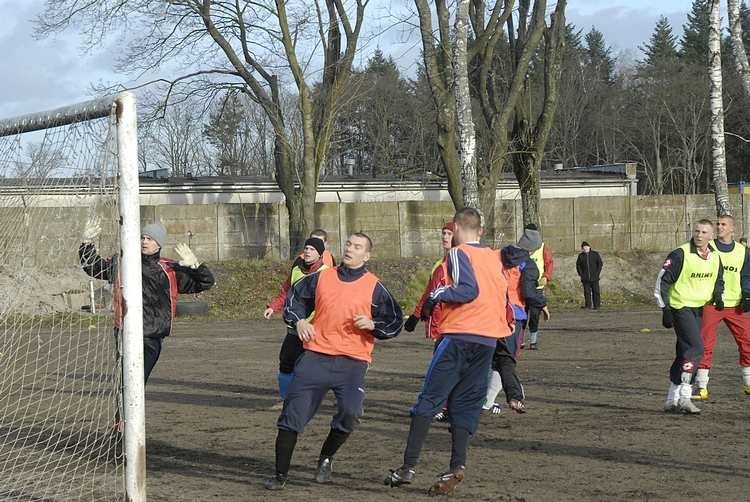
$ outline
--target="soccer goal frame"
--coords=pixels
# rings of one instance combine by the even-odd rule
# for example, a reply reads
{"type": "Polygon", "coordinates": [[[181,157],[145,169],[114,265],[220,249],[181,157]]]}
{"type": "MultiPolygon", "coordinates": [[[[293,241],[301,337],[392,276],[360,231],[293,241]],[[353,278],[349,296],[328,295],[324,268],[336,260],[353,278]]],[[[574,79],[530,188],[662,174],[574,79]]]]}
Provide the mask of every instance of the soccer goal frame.
{"type": "Polygon", "coordinates": [[[139,181],[136,100],[132,93],[124,92],[113,96],[89,101],[48,111],[30,114],[0,121],[0,137],[9,136],[63,126],[112,116],[116,131],[119,198],[120,285],[123,304],[122,334],[123,402],[124,429],[123,434],[125,460],[124,473],[125,498],[129,501],[141,502],[146,500],[145,408],[144,389],[142,300],[140,237],[139,181]]]}

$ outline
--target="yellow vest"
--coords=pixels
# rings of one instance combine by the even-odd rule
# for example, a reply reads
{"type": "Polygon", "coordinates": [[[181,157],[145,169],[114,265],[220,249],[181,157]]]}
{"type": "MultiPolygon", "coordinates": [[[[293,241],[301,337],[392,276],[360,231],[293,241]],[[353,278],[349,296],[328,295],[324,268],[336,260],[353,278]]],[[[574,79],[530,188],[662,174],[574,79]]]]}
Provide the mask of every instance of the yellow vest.
{"type": "Polygon", "coordinates": [[[745,259],[746,247],[733,240],[734,248],[729,252],[720,251],[714,240],[714,246],[719,252],[723,268],[724,291],[723,296],[724,303],[726,307],[734,307],[740,305],[742,298],[742,294],[740,273],[745,259]]]}
{"type": "MultiPolygon", "coordinates": [[[[299,265],[292,267],[290,278],[290,283],[292,287],[294,284],[309,274],[304,273],[299,265]]],[[[314,310],[305,320],[311,321],[314,317],[315,313],[314,310]]],[[[316,272],[318,272],[328,268],[324,263],[316,272]]]]}
{"type": "MultiPolygon", "coordinates": [[[[544,275],[545,269],[543,256],[544,250],[544,242],[540,247],[532,253],[530,253],[530,258],[536,265],[539,271],[539,276],[540,280],[544,275]]],[[[543,289],[543,286],[538,286],[537,289],[543,289]]]]}
{"type": "Polygon", "coordinates": [[[709,258],[705,260],[695,253],[690,252],[691,243],[686,243],[678,248],[683,250],[684,256],[683,265],[680,275],[669,291],[669,305],[675,309],[686,307],[701,307],[711,302],[715,284],[718,275],[720,263],[719,253],[712,249],[709,253],[709,258]]]}

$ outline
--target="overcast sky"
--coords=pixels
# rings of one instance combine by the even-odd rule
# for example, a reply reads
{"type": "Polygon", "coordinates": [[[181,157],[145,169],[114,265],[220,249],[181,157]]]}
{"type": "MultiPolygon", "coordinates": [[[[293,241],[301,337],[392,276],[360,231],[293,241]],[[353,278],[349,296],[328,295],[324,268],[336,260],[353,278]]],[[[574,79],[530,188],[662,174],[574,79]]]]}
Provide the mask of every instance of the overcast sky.
{"type": "MultiPolygon", "coordinates": [[[[57,36],[53,39],[34,40],[32,19],[43,9],[44,0],[0,0],[0,11],[4,14],[0,29],[0,47],[4,48],[0,64],[0,73],[3,77],[3,98],[0,102],[0,117],[7,117],[61,106],[90,98],[92,85],[98,82],[122,82],[125,78],[113,73],[109,47],[98,53],[82,54],[76,34],[71,32],[57,36]]],[[[615,53],[630,59],[640,57],[639,47],[648,39],[659,16],[664,15],[669,19],[678,36],[691,4],[690,0],[568,0],[567,20],[586,32],[594,26],[604,33],[607,42],[615,53]]],[[[407,0],[372,0],[367,12],[371,18],[370,29],[379,34],[367,43],[359,60],[361,64],[376,47],[395,58],[405,72],[413,72],[419,52],[419,40],[413,30],[402,23],[389,29],[395,17],[403,16],[413,3],[407,0]]]]}

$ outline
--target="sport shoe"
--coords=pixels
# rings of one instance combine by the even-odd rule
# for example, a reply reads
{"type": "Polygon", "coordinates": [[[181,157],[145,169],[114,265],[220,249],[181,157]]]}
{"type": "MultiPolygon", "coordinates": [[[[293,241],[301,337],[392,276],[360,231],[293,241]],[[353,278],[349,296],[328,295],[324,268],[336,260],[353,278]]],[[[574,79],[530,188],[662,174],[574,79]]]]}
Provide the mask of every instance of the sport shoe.
{"type": "Polygon", "coordinates": [[[750,385],[746,385],[742,387],[745,395],[750,395],[750,385]]]}
{"type": "Polygon", "coordinates": [[[492,415],[499,415],[502,413],[502,409],[501,405],[497,403],[493,403],[490,408],[486,409],[483,408],[483,413],[486,413],[492,415]]]}
{"type": "Polygon", "coordinates": [[[318,483],[332,483],[332,458],[328,457],[320,459],[318,463],[317,470],[315,477],[315,481],[318,483]]]}
{"type": "Polygon", "coordinates": [[[667,403],[669,404],[665,404],[663,409],[665,413],[679,413],[679,408],[677,404],[671,403],[667,403]]]}
{"type": "Polygon", "coordinates": [[[269,409],[271,411],[279,411],[283,409],[284,401],[279,401],[270,406],[269,409]]]}
{"type": "Polygon", "coordinates": [[[697,388],[696,388],[691,396],[692,401],[693,400],[697,400],[701,401],[706,400],[708,399],[709,395],[707,388],[703,388],[699,387],[697,388]]]}
{"type": "Polygon", "coordinates": [[[538,348],[537,343],[531,343],[529,346],[529,350],[538,350],[538,348]]]}
{"type": "Polygon", "coordinates": [[[272,490],[276,491],[284,489],[286,483],[288,478],[287,474],[277,473],[273,477],[267,480],[264,485],[267,490],[272,490]]]}
{"type": "Polygon", "coordinates": [[[414,478],[416,473],[415,468],[403,465],[395,470],[392,469],[384,480],[384,485],[392,487],[398,487],[406,484],[410,484],[414,478]]]}
{"type": "Polygon", "coordinates": [[[434,420],[441,423],[446,423],[450,421],[449,415],[447,410],[443,409],[434,416],[434,420]]]}
{"type": "Polygon", "coordinates": [[[690,399],[685,397],[681,397],[678,402],[677,406],[680,412],[684,414],[699,414],[701,411],[690,399]]]}
{"type": "Polygon", "coordinates": [[[526,413],[526,409],[525,405],[522,401],[515,399],[511,399],[508,403],[509,408],[515,411],[520,414],[526,413]]]}
{"type": "Polygon", "coordinates": [[[461,466],[451,471],[438,475],[437,481],[432,485],[428,491],[428,495],[432,496],[443,495],[448,495],[452,494],[456,487],[464,478],[465,467],[461,466]]]}

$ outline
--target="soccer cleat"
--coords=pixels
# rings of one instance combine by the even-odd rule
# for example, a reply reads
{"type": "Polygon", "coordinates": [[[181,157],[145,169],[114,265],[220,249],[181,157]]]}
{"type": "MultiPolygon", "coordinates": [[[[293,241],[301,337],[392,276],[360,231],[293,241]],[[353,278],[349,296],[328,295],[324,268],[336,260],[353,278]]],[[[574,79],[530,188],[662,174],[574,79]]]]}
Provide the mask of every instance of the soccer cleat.
{"type": "Polygon", "coordinates": [[[502,409],[501,405],[497,403],[493,403],[491,407],[487,409],[483,409],[483,412],[487,413],[491,415],[499,415],[502,413],[502,409]]]}
{"type": "Polygon", "coordinates": [[[525,413],[527,412],[525,405],[522,401],[516,399],[512,399],[508,402],[508,406],[513,410],[520,414],[525,413]]]}
{"type": "Polygon", "coordinates": [[[315,481],[318,483],[332,483],[332,458],[328,457],[319,459],[317,470],[315,477],[315,481]]]}
{"type": "Polygon", "coordinates": [[[384,480],[384,485],[392,487],[398,487],[406,484],[410,484],[414,478],[416,473],[415,469],[406,465],[404,465],[394,470],[389,470],[389,475],[384,480]]]}
{"type": "Polygon", "coordinates": [[[271,490],[276,491],[284,489],[286,483],[288,478],[287,474],[277,473],[273,477],[267,480],[264,485],[267,490],[271,490]]]}
{"type": "Polygon", "coordinates": [[[746,385],[742,387],[745,395],[750,395],[750,385],[746,385]]]}
{"type": "Polygon", "coordinates": [[[690,398],[681,397],[678,402],[677,406],[680,413],[685,414],[700,414],[701,410],[692,402],[690,398]]]}
{"type": "Polygon", "coordinates": [[[446,423],[450,421],[450,418],[447,410],[443,409],[434,416],[434,420],[441,423],[446,423]]]}
{"type": "Polygon", "coordinates": [[[693,400],[697,400],[701,401],[706,400],[709,398],[709,394],[707,388],[703,388],[699,387],[697,388],[696,388],[691,396],[692,401],[693,400]]]}
{"type": "Polygon", "coordinates": [[[448,472],[440,474],[436,482],[432,485],[428,491],[428,495],[432,496],[443,495],[448,495],[452,494],[456,487],[464,478],[465,467],[461,466],[448,472]]]}
{"type": "Polygon", "coordinates": [[[667,403],[669,404],[665,404],[664,409],[663,409],[665,413],[679,413],[679,408],[677,404],[671,403],[667,403]]]}
{"type": "Polygon", "coordinates": [[[538,348],[537,343],[531,343],[529,346],[529,350],[538,350],[538,348]]]}

